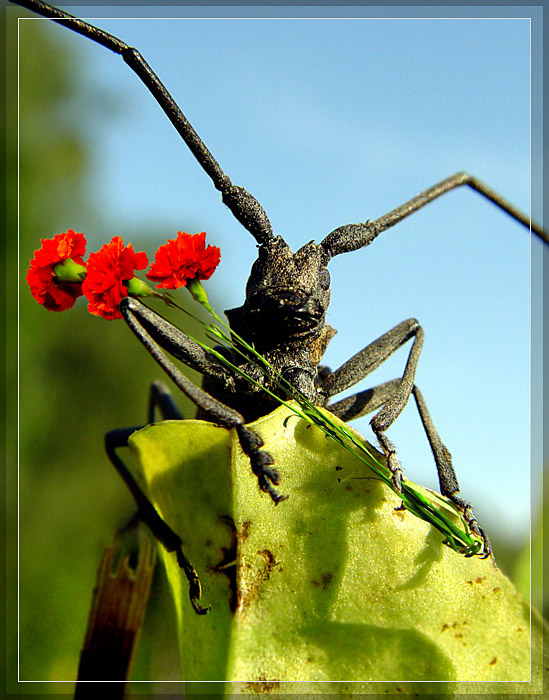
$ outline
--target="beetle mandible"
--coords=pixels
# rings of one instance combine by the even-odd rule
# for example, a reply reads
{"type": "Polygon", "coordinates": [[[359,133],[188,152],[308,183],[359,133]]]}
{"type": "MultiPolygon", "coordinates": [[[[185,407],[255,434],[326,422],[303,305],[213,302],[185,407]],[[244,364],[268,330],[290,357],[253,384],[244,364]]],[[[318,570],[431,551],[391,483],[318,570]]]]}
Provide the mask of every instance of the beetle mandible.
{"type": "MultiPolygon", "coordinates": [[[[336,229],[326,236],[319,245],[311,244],[292,255],[282,239],[275,236],[267,218],[255,199],[230,185],[227,176],[219,169],[188,128],[184,127],[184,137],[192,141],[191,148],[218,188],[222,191],[224,200],[239,221],[252,233],[260,247],[260,256],[250,277],[248,301],[239,309],[234,309],[227,315],[235,328],[278,361],[281,371],[321,404],[327,402],[330,396],[352,385],[408,340],[413,344],[403,382],[399,376],[372,393],[368,391],[360,393],[360,411],[372,410],[376,416],[373,426],[381,445],[393,464],[396,482],[400,474],[398,462],[385,431],[407,402],[412,387],[422,336],[419,324],[412,320],[396,326],[388,335],[370,345],[357,359],[358,370],[347,365],[339,371],[318,381],[315,373],[331,332],[325,320],[328,298],[326,264],[331,257],[369,244],[377,235],[432,198],[463,183],[463,178],[447,179],[444,186],[433,189],[414,205],[398,209],[388,217],[379,217],[370,224],[361,224],[336,229]],[[273,326],[262,327],[261,319],[268,307],[269,324],[275,322],[276,336],[272,335],[273,326]],[[298,273],[302,279],[296,283],[298,273]]],[[[243,400],[228,377],[207,361],[188,341],[171,329],[165,333],[160,322],[136,302],[129,300],[124,309],[126,319],[140,338],[151,347],[143,328],[174,351],[176,346],[187,362],[207,375],[205,387],[248,420],[270,409],[269,401],[264,404],[254,395],[243,400]]],[[[262,487],[277,499],[276,479],[265,462],[269,460],[241,426],[244,447],[248,450],[262,487]]],[[[453,488],[446,457],[431,421],[424,414],[424,423],[437,452],[439,469],[451,482],[445,492],[453,488]]],[[[207,403],[201,408],[218,422],[238,421],[237,417],[207,403]]],[[[352,418],[350,406],[359,402],[347,399],[333,410],[352,418]]],[[[114,445],[119,443],[110,441],[109,450],[115,460],[114,445]]],[[[24,3],[38,11],[40,3],[24,3]]],[[[121,45],[116,45],[129,56],[134,56],[121,45]]],[[[421,396],[416,390],[415,395],[421,404],[421,396]]]]}

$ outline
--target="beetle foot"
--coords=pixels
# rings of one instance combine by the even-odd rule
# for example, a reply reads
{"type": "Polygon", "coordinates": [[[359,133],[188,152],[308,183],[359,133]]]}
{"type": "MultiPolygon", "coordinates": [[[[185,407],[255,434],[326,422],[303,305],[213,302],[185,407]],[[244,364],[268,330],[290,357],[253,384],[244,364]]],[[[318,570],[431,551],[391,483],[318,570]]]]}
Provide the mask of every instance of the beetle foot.
{"type": "Polygon", "coordinates": [[[370,424],[385,455],[387,468],[391,471],[391,479],[393,487],[399,495],[402,491],[402,483],[405,479],[403,472],[396,454],[396,449],[394,445],[387,437],[381,428],[376,425],[374,417],[370,424]]]}
{"type": "Polygon", "coordinates": [[[491,557],[495,566],[497,567],[490,540],[487,534],[479,524],[473,512],[471,505],[465,500],[455,494],[451,494],[449,497],[453,502],[462,512],[464,517],[467,521],[469,529],[476,535],[482,539],[483,545],[482,554],[481,552],[478,556],[483,559],[491,557]]]}
{"type": "Polygon", "coordinates": [[[211,606],[202,607],[198,602],[202,595],[202,587],[196,571],[192,565],[188,561],[181,548],[176,549],[176,555],[179,566],[183,569],[189,584],[189,596],[191,604],[196,613],[202,615],[206,614],[210,612],[211,606]]]}
{"type": "Polygon", "coordinates": [[[262,439],[255,433],[247,428],[243,425],[238,425],[236,428],[243,451],[247,454],[250,459],[251,467],[253,472],[257,477],[259,486],[262,491],[269,494],[275,505],[288,497],[281,494],[273,487],[280,483],[280,476],[276,468],[272,466],[275,461],[269,453],[260,449],[264,443],[262,439]]]}
{"type": "Polygon", "coordinates": [[[278,485],[280,481],[280,476],[277,470],[269,466],[274,461],[268,453],[263,451],[258,451],[257,453],[250,455],[252,470],[257,477],[259,486],[262,491],[269,494],[275,504],[287,499],[289,497],[279,494],[273,485],[278,485]]]}
{"type": "Polygon", "coordinates": [[[393,468],[393,466],[389,465],[392,473],[391,478],[392,483],[394,488],[399,495],[402,491],[402,483],[405,479],[402,470],[399,466],[393,468]]]}
{"type": "Polygon", "coordinates": [[[402,494],[402,484],[405,479],[403,472],[397,457],[394,448],[391,443],[391,447],[386,456],[386,463],[391,472],[391,479],[394,489],[398,494],[402,494]]]}

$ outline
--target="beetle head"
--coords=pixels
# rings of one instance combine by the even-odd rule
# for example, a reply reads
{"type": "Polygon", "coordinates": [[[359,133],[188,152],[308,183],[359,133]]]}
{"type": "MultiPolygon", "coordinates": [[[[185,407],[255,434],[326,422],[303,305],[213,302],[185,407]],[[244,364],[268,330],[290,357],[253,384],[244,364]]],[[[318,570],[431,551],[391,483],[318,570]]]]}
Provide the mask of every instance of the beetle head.
{"type": "Polygon", "coordinates": [[[276,236],[260,245],[257,258],[252,267],[246,290],[246,301],[241,309],[226,312],[231,324],[237,320],[233,312],[237,311],[239,316],[238,325],[244,324],[248,336],[267,339],[271,338],[278,344],[294,339],[313,338],[321,334],[330,298],[330,277],[325,265],[326,256],[322,248],[311,241],[294,253],[281,237],[276,236]]]}

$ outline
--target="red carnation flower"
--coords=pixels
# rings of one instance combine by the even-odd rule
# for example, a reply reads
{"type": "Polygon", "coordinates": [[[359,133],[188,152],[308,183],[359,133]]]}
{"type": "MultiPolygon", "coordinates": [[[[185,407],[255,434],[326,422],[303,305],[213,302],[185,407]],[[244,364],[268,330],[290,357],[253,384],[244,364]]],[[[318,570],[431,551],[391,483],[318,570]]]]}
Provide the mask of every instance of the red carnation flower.
{"type": "Polygon", "coordinates": [[[109,243],[104,245],[97,253],[90,254],[87,263],[87,275],[82,285],[82,290],[89,302],[88,309],[90,313],[100,316],[107,320],[122,319],[118,306],[123,297],[128,295],[128,283],[134,276],[134,270],[141,270],[147,268],[148,260],[146,253],[142,252],[135,253],[131,244],[125,247],[121,236],[115,236],[109,243]]]}
{"type": "Polygon", "coordinates": [[[84,266],[83,257],[85,253],[86,243],[84,235],[69,229],[66,233],[55,235],[53,239],[41,239],[41,248],[35,252],[26,276],[26,280],[30,287],[31,293],[36,300],[48,310],[59,312],[71,308],[78,297],[82,295],[81,283],[77,282],[60,281],[53,270],[56,265],[70,259],[78,265],[84,266]]]}
{"type": "Polygon", "coordinates": [[[205,246],[205,232],[192,235],[184,232],[178,232],[176,240],[169,240],[156,251],[155,260],[145,277],[157,283],[157,288],[175,289],[187,285],[188,281],[197,278],[201,280],[207,280],[212,275],[220,261],[220,248],[211,245],[205,246]]]}

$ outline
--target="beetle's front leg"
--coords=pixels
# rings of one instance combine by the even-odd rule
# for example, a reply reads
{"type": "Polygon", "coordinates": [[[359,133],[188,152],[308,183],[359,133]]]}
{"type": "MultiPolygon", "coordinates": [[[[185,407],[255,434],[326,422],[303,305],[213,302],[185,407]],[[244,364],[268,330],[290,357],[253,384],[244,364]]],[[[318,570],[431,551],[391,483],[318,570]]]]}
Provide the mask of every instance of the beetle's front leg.
{"type": "Polygon", "coordinates": [[[321,393],[328,398],[352,386],[379,367],[383,362],[411,338],[414,339],[403,375],[395,389],[381,409],[369,423],[386,457],[388,467],[391,471],[393,484],[400,492],[403,476],[394,445],[387,437],[385,433],[406,406],[413,388],[416,370],[424,336],[422,328],[416,319],[407,319],[366,347],[325,379],[321,386],[321,393]]]}
{"type": "Polygon", "coordinates": [[[249,458],[253,472],[256,476],[261,490],[269,494],[276,504],[286,498],[278,493],[274,487],[280,483],[279,474],[273,466],[274,460],[268,453],[260,449],[263,445],[262,439],[246,427],[244,417],[238,412],[222,403],[203,390],[192,383],[166,356],[163,350],[201,372],[224,381],[226,385],[232,382],[232,378],[225,369],[209,357],[208,353],[174,326],[135,299],[126,296],[120,304],[120,312],[130,328],[166,373],[181,390],[202,412],[210,421],[229,429],[236,429],[242,449],[249,458]]]}

